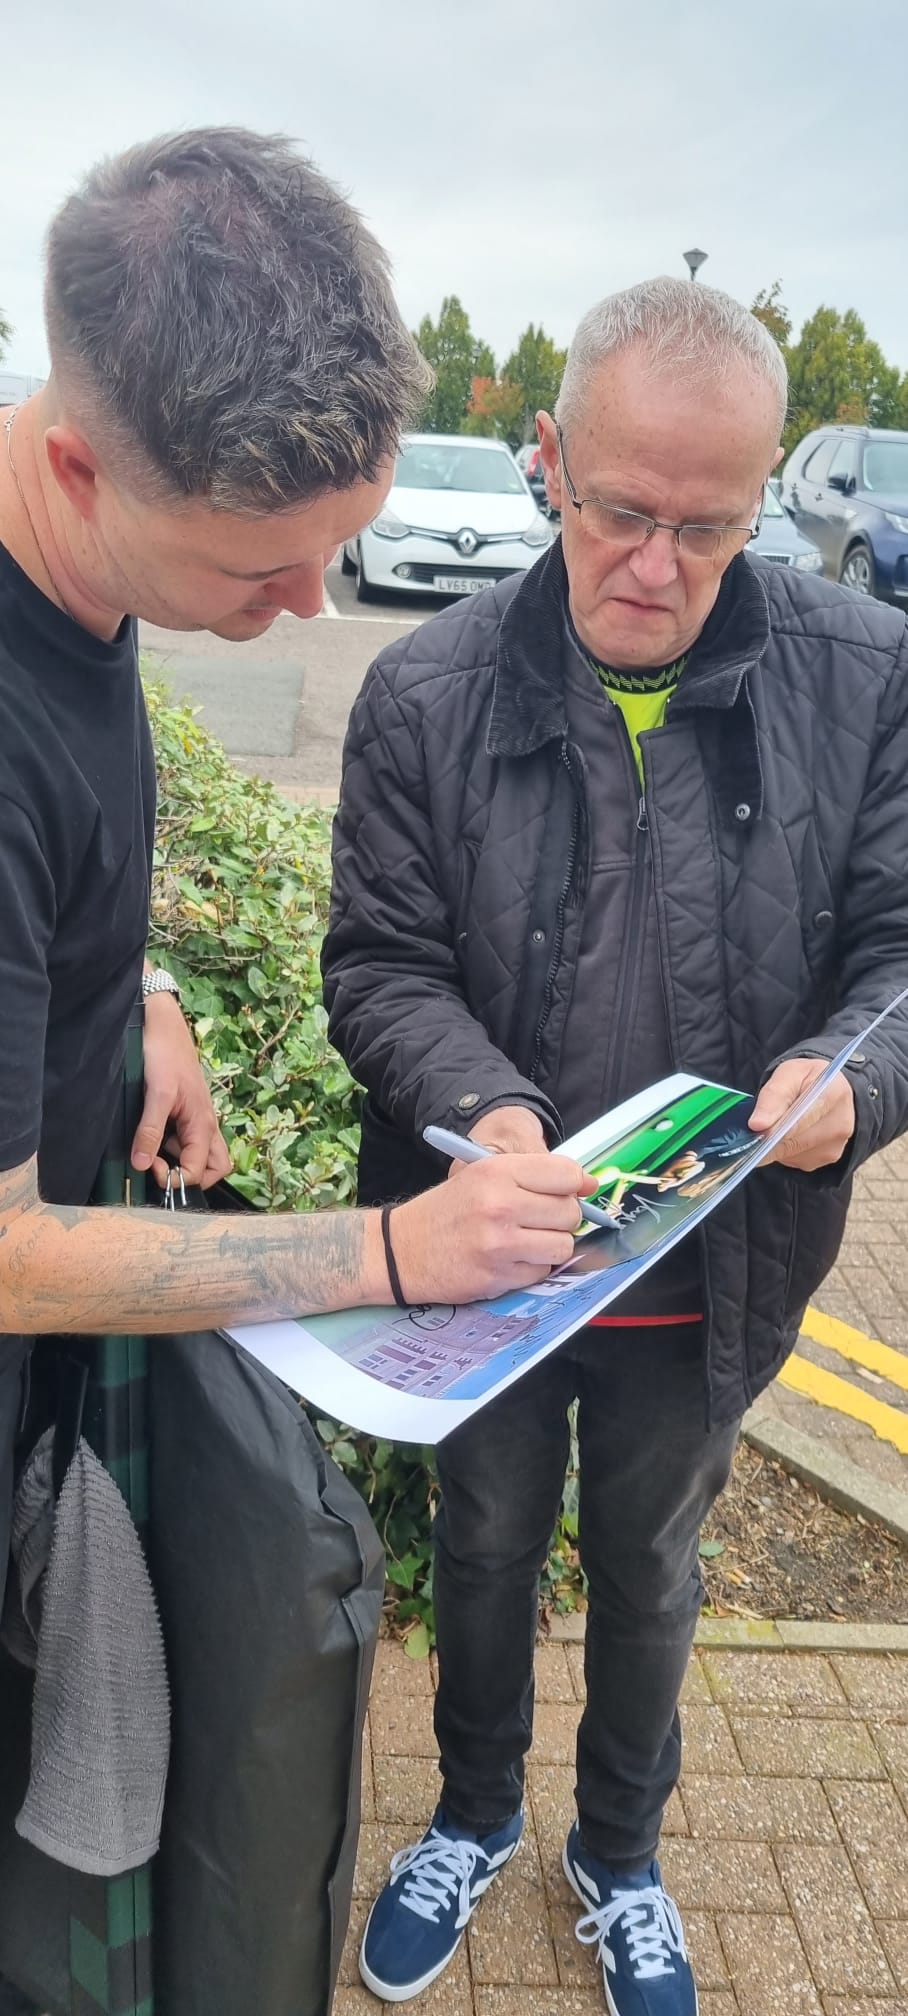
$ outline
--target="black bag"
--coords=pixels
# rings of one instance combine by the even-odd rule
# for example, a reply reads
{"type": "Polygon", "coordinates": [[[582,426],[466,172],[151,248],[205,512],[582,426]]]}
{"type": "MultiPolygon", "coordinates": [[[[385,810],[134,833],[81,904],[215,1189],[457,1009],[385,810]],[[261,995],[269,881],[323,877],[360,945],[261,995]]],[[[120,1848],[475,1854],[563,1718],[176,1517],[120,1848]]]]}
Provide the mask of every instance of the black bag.
{"type": "Polygon", "coordinates": [[[280,1382],[235,1346],[206,1334],[151,1342],[152,1568],[173,1679],[173,1751],[161,1850],[154,1869],[156,2016],[328,2016],[347,1925],[359,1828],[362,1735],[384,1588],[384,1554],[362,1499],[321,1448],[303,1411],[280,1382]]]}
{"type": "MultiPolygon", "coordinates": [[[[321,1448],[302,1409],[281,1383],[234,1345],[210,1333],[149,1340],[151,1494],[150,1563],[161,1611],[172,1685],[173,1743],[161,1850],[153,1866],[152,1996],[144,2016],[328,2016],[347,1923],[359,1826],[361,1741],[384,1585],[382,1550],[363,1501],[321,1448]]],[[[105,1940],[101,1922],[93,1936],[85,1892],[96,1885],[42,1856],[12,1831],[28,1776],[30,1679],[5,1659],[0,1671],[0,1971],[54,2016],[83,2016],[100,2005],[72,1983],[69,1920],[75,1903],[89,1949],[105,1940]]],[[[118,1997],[116,1965],[108,1950],[110,2010],[137,2006],[118,1997]]],[[[99,1909],[106,1885],[96,1882],[99,1909]]]]}
{"type": "MultiPolygon", "coordinates": [[[[12,1827],[28,1778],[31,1680],[0,1653],[0,1975],[55,2016],[328,2016],[348,1919],[359,1824],[362,1735],[384,1587],[383,1551],[364,1502],[319,1445],[303,1410],[284,1385],[235,1345],[208,1333],[148,1339],[143,1408],[147,1414],[150,1516],[145,1539],[161,1613],[172,1689],[172,1751],[160,1852],[151,1867],[151,1907],[142,1919],[143,1885],[127,1877],[112,1883],[76,1875],[19,1840],[12,1827]]],[[[46,1423],[47,1373],[60,1347],[46,1342],[35,1353],[33,1440],[46,1423]]],[[[108,1436],[113,1439],[123,1403],[115,1388],[107,1394],[108,1436]]],[[[242,1201],[222,1190],[212,1201],[235,1208],[242,1201]]]]}

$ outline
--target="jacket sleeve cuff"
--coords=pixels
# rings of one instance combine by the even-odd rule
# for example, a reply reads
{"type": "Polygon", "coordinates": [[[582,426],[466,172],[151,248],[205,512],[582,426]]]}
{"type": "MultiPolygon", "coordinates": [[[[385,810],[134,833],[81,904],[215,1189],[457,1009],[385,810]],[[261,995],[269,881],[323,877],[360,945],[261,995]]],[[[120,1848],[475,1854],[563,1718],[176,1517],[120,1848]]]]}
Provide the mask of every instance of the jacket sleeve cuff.
{"type": "Polygon", "coordinates": [[[522,1080],[510,1091],[484,1095],[478,1090],[468,1088],[453,1100],[443,1115],[438,1116],[439,1121],[452,1131],[467,1137],[480,1119],[495,1110],[509,1106],[523,1106],[538,1116],[551,1145],[556,1145],[564,1139],[564,1131],[558,1112],[549,1100],[534,1086],[522,1080]]]}

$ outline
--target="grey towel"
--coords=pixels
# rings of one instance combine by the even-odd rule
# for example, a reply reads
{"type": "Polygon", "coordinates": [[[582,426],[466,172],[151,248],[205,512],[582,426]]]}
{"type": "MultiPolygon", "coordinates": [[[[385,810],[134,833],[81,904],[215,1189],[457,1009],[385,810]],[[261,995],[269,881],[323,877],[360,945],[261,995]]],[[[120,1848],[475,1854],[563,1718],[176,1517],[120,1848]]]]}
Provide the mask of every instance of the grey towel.
{"type": "Polygon", "coordinates": [[[30,1779],[16,1832],[54,1859],[88,1874],[112,1877],[148,1862],[158,1848],[169,1752],[169,1697],[162,1635],[154,1595],[138,1533],[115,1481],[82,1439],[54,1507],[51,1480],[53,1432],[38,1443],[20,1480],[14,1511],[12,1551],[15,1570],[3,1622],[3,1639],[12,1655],[35,1666],[30,1779]]]}

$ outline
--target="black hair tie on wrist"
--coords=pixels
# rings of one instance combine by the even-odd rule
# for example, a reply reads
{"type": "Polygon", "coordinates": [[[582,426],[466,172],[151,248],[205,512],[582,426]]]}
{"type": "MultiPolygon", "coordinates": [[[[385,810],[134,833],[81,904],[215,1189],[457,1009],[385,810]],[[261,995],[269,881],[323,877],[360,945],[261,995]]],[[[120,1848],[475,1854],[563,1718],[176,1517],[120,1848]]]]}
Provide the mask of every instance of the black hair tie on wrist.
{"type": "Polygon", "coordinates": [[[394,1203],[385,1203],[381,1210],[381,1229],[387,1270],[391,1289],[395,1304],[400,1308],[407,1308],[409,1305],[403,1292],[398,1269],[392,1246],[390,1227],[391,1212],[396,1208],[394,1203]]]}

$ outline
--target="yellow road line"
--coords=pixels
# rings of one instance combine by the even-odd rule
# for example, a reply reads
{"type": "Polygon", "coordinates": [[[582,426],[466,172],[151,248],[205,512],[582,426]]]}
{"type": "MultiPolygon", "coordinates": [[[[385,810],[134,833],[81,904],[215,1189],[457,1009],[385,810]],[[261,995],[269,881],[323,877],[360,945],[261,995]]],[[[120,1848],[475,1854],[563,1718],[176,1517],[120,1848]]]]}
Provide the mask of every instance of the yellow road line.
{"type": "Polygon", "coordinates": [[[908,1355],[869,1337],[860,1331],[811,1307],[807,1311],[802,1324],[802,1332],[813,1341],[886,1378],[894,1384],[908,1391],[908,1355]]]}
{"type": "Polygon", "coordinates": [[[828,1408],[868,1425],[878,1437],[890,1443],[903,1454],[908,1454],[908,1414],[872,1397],[865,1390],[796,1354],[786,1361],[778,1376],[780,1383],[828,1408]]]}

